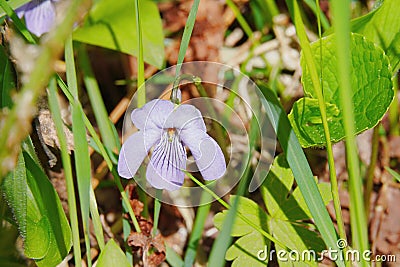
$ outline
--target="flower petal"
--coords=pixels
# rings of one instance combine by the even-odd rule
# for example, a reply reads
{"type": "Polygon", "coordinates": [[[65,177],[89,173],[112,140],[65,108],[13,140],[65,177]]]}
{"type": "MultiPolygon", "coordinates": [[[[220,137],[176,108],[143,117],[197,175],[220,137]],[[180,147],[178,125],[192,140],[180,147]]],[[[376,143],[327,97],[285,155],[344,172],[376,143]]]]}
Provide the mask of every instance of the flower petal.
{"type": "Polygon", "coordinates": [[[128,178],[132,178],[136,173],[138,169],[141,165],[148,152],[153,145],[159,141],[160,137],[160,133],[155,131],[140,131],[135,133],[128,138],[125,142],[122,147],[119,155],[118,166],[118,172],[121,177],[128,178]]]}
{"type": "Polygon", "coordinates": [[[140,108],[134,109],[131,114],[131,119],[133,123],[137,128],[141,130],[145,128],[159,128],[159,129],[163,128],[165,120],[174,109],[174,105],[171,101],[159,99],[154,99],[146,104],[140,108]]]}
{"type": "Polygon", "coordinates": [[[19,18],[22,18],[23,14],[24,16],[25,10],[29,9],[32,4],[32,2],[29,2],[21,6],[15,10],[16,13],[19,18]]]}
{"type": "Polygon", "coordinates": [[[35,34],[35,35],[40,36],[45,33],[50,31],[50,29],[55,25],[56,12],[53,3],[49,0],[42,1],[34,0],[29,2],[25,8],[24,13],[25,20],[28,30],[35,34]]]}
{"type": "Polygon", "coordinates": [[[196,162],[198,168],[202,175],[205,180],[214,180],[219,178],[223,176],[226,170],[226,165],[224,156],[221,149],[214,139],[210,137],[207,133],[194,129],[186,129],[181,131],[180,136],[185,145],[188,146],[196,162]]]}
{"type": "Polygon", "coordinates": [[[181,104],[174,110],[166,120],[165,124],[166,128],[170,128],[185,129],[183,128],[197,129],[204,132],[206,131],[206,127],[201,113],[197,108],[192,105],[186,104],[181,104]]]}
{"type": "Polygon", "coordinates": [[[165,133],[165,135],[157,145],[154,150],[147,168],[146,177],[150,185],[156,188],[172,191],[179,189],[182,185],[184,181],[184,174],[181,170],[186,168],[186,162],[187,158],[185,149],[177,136],[171,140],[168,139],[168,133],[165,133]]]}

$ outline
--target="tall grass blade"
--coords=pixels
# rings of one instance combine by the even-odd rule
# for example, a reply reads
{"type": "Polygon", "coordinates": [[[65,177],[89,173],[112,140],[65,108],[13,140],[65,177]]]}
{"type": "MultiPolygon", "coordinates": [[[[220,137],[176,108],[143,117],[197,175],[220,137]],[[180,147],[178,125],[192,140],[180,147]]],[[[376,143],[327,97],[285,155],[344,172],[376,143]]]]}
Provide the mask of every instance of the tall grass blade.
{"type": "MultiPolygon", "coordinates": [[[[334,18],[333,25],[335,30],[336,38],[338,66],[336,66],[336,72],[338,76],[339,86],[339,97],[343,112],[343,124],[344,122],[347,167],[349,178],[350,206],[350,217],[353,247],[360,251],[367,251],[369,246],[368,241],[367,224],[365,211],[363,203],[363,194],[359,193],[363,190],[363,185],[359,167],[358,150],[355,138],[354,108],[352,103],[352,90],[350,76],[351,53],[350,48],[350,2],[346,0],[338,0],[331,3],[334,18]]],[[[361,267],[370,265],[363,259],[361,259],[361,267]]]]}
{"type": "MultiPolygon", "coordinates": [[[[305,29],[305,26],[302,20],[297,0],[289,0],[288,5],[292,12],[293,17],[298,37],[302,48],[302,52],[311,76],[312,82],[316,92],[323,125],[326,143],[326,147],[328,156],[329,172],[331,184],[331,188],[336,216],[338,224],[339,235],[341,239],[347,240],[343,222],[341,209],[337,179],[330,132],[327,117],[326,106],[324,98],[322,85],[323,79],[322,66],[323,62],[322,53],[322,45],[320,46],[321,66],[321,71],[319,76],[316,64],[305,29]]],[[[320,16],[318,14],[318,20],[319,35],[321,39],[320,16]]],[[[317,4],[317,15],[319,12],[319,5],[317,4]]]]}
{"type": "MultiPolygon", "coordinates": [[[[311,213],[317,227],[324,241],[328,248],[337,249],[337,235],[331,219],[324,204],[306,157],[296,136],[292,128],[285,111],[279,101],[276,95],[268,88],[262,87],[262,92],[266,98],[260,98],[270,120],[273,124],[274,129],[276,133],[281,146],[285,154],[288,163],[293,173],[297,183],[311,213]]],[[[339,259],[335,262],[339,267],[344,267],[344,263],[339,259]]]]}
{"type": "Polygon", "coordinates": [[[89,218],[90,196],[91,163],[89,154],[86,130],[84,123],[83,111],[80,105],[76,105],[79,101],[79,97],[75,66],[72,37],[69,37],[66,42],[65,49],[66,72],[68,85],[72,95],[74,98],[74,102],[72,106],[72,129],[74,140],[74,148],[75,164],[79,196],[85,240],[88,263],[89,267],[91,266],[90,247],[90,241],[89,218]]]}
{"type": "Polygon", "coordinates": [[[181,68],[189,43],[194,26],[200,0],[194,0],[193,4],[188,17],[184,30],[180,47],[179,51],[178,56],[176,71],[176,78],[177,78],[180,72],[181,68]]]}
{"type": "MultiPolygon", "coordinates": [[[[204,228],[205,222],[211,208],[211,204],[204,204],[206,205],[199,206],[197,210],[193,229],[189,240],[184,259],[184,266],[187,267],[193,266],[196,257],[197,251],[198,246],[201,239],[204,228]]],[[[206,203],[211,201],[211,195],[205,192],[203,192],[200,203],[206,203]]]]}
{"type": "Polygon", "coordinates": [[[56,130],[60,145],[61,156],[67,188],[68,200],[70,219],[72,234],[75,266],[81,267],[81,259],[80,240],[79,235],[78,214],[77,210],[73,178],[72,173],[71,161],[68,152],[66,137],[64,131],[64,125],[62,120],[60,111],[60,107],[58,103],[57,92],[57,87],[54,77],[49,84],[49,90],[48,97],[51,114],[55,124],[56,130]]]}
{"type": "Polygon", "coordinates": [[[109,118],[97,81],[92,70],[91,64],[86,50],[86,46],[80,45],[78,52],[78,57],[77,57],[80,70],[82,71],[83,76],[83,80],[85,84],[89,98],[98,127],[104,144],[109,150],[114,151],[120,148],[119,139],[115,138],[113,130],[113,126],[109,118]]]}
{"type": "Polygon", "coordinates": [[[98,208],[96,200],[94,191],[92,186],[90,186],[90,211],[94,228],[94,230],[96,237],[100,250],[103,250],[105,246],[105,243],[103,229],[98,210],[98,208]]]}

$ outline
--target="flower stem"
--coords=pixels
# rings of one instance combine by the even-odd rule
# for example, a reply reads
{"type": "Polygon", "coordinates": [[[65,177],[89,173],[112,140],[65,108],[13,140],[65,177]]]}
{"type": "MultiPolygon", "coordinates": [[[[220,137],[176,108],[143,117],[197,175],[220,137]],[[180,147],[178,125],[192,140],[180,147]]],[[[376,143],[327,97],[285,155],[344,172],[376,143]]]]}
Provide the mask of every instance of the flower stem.
{"type": "Polygon", "coordinates": [[[161,207],[162,190],[158,189],[156,189],[156,195],[154,201],[155,201],[154,205],[154,222],[152,234],[154,237],[157,233],[159,219],[159,215],[161,207]]]}

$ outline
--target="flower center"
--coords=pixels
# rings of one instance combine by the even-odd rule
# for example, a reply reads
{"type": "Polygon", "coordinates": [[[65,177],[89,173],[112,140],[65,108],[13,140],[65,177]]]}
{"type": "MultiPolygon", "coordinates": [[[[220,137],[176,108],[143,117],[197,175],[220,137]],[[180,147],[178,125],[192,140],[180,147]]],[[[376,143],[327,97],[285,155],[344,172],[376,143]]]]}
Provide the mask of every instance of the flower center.
{"type": "Polygon", "coordinates": [[[170,142],[174,141],[173,140],[176,136],[176,129],[174,128],[168,128],[167,131],[168,141],[170,142]]]}
{"type": "MultiPolygon", "coordinates": [[[[166,130],[165,128],[160,141],[154,148],[152,157],[151,161],[153,166],[161,177],[167,181],[174,183],[176,183],[173,177],[180,177],[179,171],[186,168],[186,151],[181,141],[177,132],[176,128],[167,128],[166,130]]],[[[178,184],[180,185],[184,182],[182,181],[178,184]]]]}

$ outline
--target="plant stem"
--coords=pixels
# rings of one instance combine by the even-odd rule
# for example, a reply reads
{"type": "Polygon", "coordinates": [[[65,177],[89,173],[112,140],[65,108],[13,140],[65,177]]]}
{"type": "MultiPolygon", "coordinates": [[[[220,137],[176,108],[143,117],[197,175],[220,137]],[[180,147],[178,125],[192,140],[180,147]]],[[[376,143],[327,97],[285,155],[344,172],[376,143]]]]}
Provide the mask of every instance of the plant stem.
{"type": "MultiPolygon", "coordinates": [[[[319,107],[326,141],[326,146],[328,158],[329,171],[331,184],[331,189],[333,200],[339,235],[341,239],[347,240],[343,222],[340,202],[339,195],[339,191],[333,154],[332,145],[326,110],[326,105],[324,99],[322,84],[323,77],[322,68],[323,68],[322,43],[320,45],[320,56],[321,60],[320,65],[320,78],[318,75],[316,65],[306,33],[304,25],[301,18],[299,7],[296,0],[293,3],[293,14],[297,32],[307,66],[309,70],[318,100],[319,107]]],[[[318,26],[320,37],[321,35],[321,28],[320,19],[318,19],[318,26]]],[[[349,265],[348,260],[345,259],[347,265],[349,265]]],[[[319,40],[322,42],[322,39],[319,40]]]]}
{"type": "Polygon", "coordinates": [[[364,205],[366,213],[366,220],[368,221],[369,217],[370,203],[370,199],[373,187],[373,185],[374,173],[377,161],[378,156],[379,138],[379,134],[380,124],[376,125],[373,130],[372,143],[372,149],[370,159],[370,164],[367,171],[366,178],[364,196],[364,205]]]}
{"type": "Polygon", "coordinates": [[[399,106],[398,99],[399,79],[398,73],[397,71],[393,79],[394,99],[389,109],[389,113],[390,131],[390,135],[393,136],[397,136],[400,134],[399,131],[399,106]]]}
{"type": "Polygon", "coordinates": [[[154,221],[152,235],[155,236],[156,236],[157,232],[159,219],[159,215],[161,207],[162,191],[163,190],[157,189],[156,190],[156,195],[154,201],[154,221]]]}
{"type": "MultiPolygon", "coordinates": [[[[347,238],[345,230],[343,218],[340,201],[339,194],[339,189],[338,185],[335,165],[333,152],[332,145],[330,138],[330,132],[326,114],[326,108],[324,100],[323,91],[323,66],[322,39],[322,34],[320,13],[321,13],[320,5],[318,0],[316,0],[317,12],[316,10],[318,25],[318,32],[320,40],[320,60],[321,58],[320,67],[320,89],[319,103],[321,115],[324,109],[325,115],[325,121],[323,118],[323,123],[324,129],[327,145],[327,151],[331,189],[335,213],[338,229],[339,237],[347,242],[347,238]],[[321,104],[320,101],[324,103],[321,104]],[[323,106],[322,110],[321,106],[323,106]]],[[[345,263],[347,267],[351,267],[351,264],[349,260],[345,258],[345,263]]],[[[346,254],[347,248],[348,247],[344,247],[343,250],[346,254]]]]}
{"type": "MultiPolygon", "coordinates": [[[[352,239],[354,243],[352,246],[360,251],[367,251],[369,246],[368,241],[367,225],[363,201],[363,197],[360,193],[363,187],[360,174],[358,154],[358,150],[355,138],[354,114],[352,96],[353,92],[350,79],[351,52],[350,47],[350,2],[347,0],[336,0],[331,3],[334,19],[333,23],[336,36],[337,58],[338,64],[336,67],[339,85],[339,96],[343,117],[343,121],[345,133],[345,139],[347,162],[347,167],[349,179],[350,203],[350,212],[352,239]]],[[[368,263],[363,259],[361,259],[361,266],[368,266],[368,263]]]]}
{"type": "Polygon", "coordinates": [[[202,237],[202,233],[204,228],[205,223],[211,207],[211,203],[209,203],[212,200],[212,196],[204,191],[202,194],[200,203],[208,203],[203,205],[199,206],[197,210],[193,229],[189,239],[187,248],[185,253],[184,262],[184,267],[188,267],[193,266],[196,257],[197,249],[199,243],[202,237]]]}

